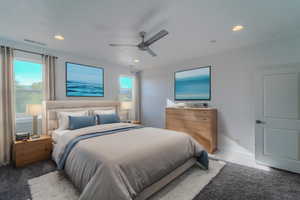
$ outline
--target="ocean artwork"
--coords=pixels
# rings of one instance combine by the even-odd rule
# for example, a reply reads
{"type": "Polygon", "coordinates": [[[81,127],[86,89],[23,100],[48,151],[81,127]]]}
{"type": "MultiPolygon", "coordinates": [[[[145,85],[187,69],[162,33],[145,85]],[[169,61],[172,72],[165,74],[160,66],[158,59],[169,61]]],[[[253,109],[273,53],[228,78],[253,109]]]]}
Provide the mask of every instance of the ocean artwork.
{"type": "Polygon", "coordinates": [[[95,67],[67,62],[66,65],[66,94],[67,96],[88,97],[103,97],[104,95],[104,69],[99,67],[95,67]]]}
{"type": "Polygon", "coordinates": [[[211,86],[210,67],[204,67],[200,68],[183,71],[179,71],[175,73],[175,100],[210,100],[211,94],[210,95],[211,86]]]}

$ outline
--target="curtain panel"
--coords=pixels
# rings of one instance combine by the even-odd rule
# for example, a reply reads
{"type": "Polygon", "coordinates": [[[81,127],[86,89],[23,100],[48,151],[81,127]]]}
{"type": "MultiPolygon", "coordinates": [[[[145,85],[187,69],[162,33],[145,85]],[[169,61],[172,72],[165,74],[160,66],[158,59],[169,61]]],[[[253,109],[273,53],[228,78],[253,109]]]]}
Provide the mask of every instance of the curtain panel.
{"type": "MultiPolygon", "coordinates": [[[[44,81],[43,88],[44,95],[43,100],[45,101],[54,100],[56,99],[55,90],[55,73],[56,61],[56,57],[47,55],[42,55],[43,65],[44,65],[43,76],[43,83],[44,81]]],[[[42,116],[42,128],[43,134],[47,132],[47,128],[46,121],[47,117],[45,112],[43,111],[46,109],[43,109],[42,116]]]]}
{"type": "Polygon", "coordinates": [[[44,68],[43,78],[44,86],[44,100],[46,101],[50,100],[54,100],[56,99],[55,92],[55,73],[56,57],[47,55],[43,55],[42,57],[44,68]]]}
{"type": "Polygon", "coordinates": [[[0,116],[0,165],[8,164],[11,160],[11,150],[13,141],[15,137],[15,115],[14,106],[15,102],[14,93],[13,88],[14,90],[13,60],[13,49],[9,47],[0,46],[0,71],[1,69],[0,78],[0,87],[1,91],[0,104],[0,111],[1,109],[0,116]]]}
{"type": "Polygon", "coordinates": [[[134,81],[133,94],[133,116],[134,120],[140,121],[141,120],[140,117],[140,84],[141,72],[139,71],[133,73],[134,77],[134,81]]]}

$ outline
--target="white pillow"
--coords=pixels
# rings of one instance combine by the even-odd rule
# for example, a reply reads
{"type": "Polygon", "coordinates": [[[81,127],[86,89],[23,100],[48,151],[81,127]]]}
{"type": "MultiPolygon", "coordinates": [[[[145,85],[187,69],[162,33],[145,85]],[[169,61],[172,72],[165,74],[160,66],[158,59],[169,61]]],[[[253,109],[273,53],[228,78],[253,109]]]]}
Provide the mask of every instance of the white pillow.
{"type": "Polygon", "coordinates": [[[59,125],[58,129],[60,130],[64,130],[68,129],[69,125],[69,116],[88,116],[88,111],[75,111],[77,112],[73,111],[75,112],[58,112],[58,123],[59,125]]]}
{"type": "Polygon", "coordinates": [[[106,109],[108,110],[102,109],[104,110],[94,110],[94,115],[101,114],[115,114],[116,113],[115,109],[106,109]]]}

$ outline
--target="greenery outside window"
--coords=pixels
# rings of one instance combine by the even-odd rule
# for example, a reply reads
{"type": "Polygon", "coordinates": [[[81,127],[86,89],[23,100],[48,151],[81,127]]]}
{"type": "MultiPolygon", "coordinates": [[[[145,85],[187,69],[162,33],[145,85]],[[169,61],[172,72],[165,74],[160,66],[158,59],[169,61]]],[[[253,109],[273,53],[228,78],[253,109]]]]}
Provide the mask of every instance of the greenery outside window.
{"type": "MultiPolygon", "coordinates": [[[[41,63],[16,59],[15,58],[14,63],[15,91],[15,100],[16,122],[16,132],[32,132],[32,116],[25,112],[28,105],[37,104],[41,105],[43,98],[43,66],[41,63]]],[[[38,133],[42,132],[41,131],[41,116],[38,117],[38,133]]]]}
{"type": "Polygon", "coordinates": [[[119,95],[119,99],[121,102],[126,101],[132,101],[132,97],[133,81],[133,77],[129,76],[120,76],[119,81],[120,92],[119,95]]]}
{"type": "Polygon", "coordinates": [[[132,104],[133,98],[133,82],[134,78],[131,76],[120,76],[119,79],[119,100],[121,103],[121,118],[125,121],[130,120],[132,117],[132,112],[133,102],[132,104]]]}

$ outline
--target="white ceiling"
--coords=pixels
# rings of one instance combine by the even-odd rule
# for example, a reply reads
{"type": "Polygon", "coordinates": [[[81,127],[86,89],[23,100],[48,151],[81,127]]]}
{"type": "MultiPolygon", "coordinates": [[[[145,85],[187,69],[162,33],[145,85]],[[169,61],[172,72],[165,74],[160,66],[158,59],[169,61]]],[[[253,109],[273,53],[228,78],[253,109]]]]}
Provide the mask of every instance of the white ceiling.
{"type": "Polygon", "coordinates": [[[0,22],[0,36],[21,42],[25,38],[46,43],[48,48],[86,55],[90,57],[107,60],[112,63],[123,65],[133,65],[133,59],[138,59],[142,62],[137,64],[139,68],[154,67],[165,65],[178,61],[210,54],[281,37],[288,37],[300,31],[300,1],[295,0],[177,0],[55,0],[10,0],[1,3],[0,22]],[[145,30],[150,36],[162,29],[170,31],[168,36],[153,44],[152,49],[159,55],[153,58],[145,52],[141,52],[134,48],[118,47],[111,48],[108,43],[138,43],[140,39],[137,32],[145,30]],[[245,29],[240,32],[232,32],[231,27],[238,24],[244,25],[245,29]],[[58,33],[66,36],[64,41],[53,40],[53,35],[58,33]],[[216,43],[210,43],[209,40],[216,40],[216,43]]]}

